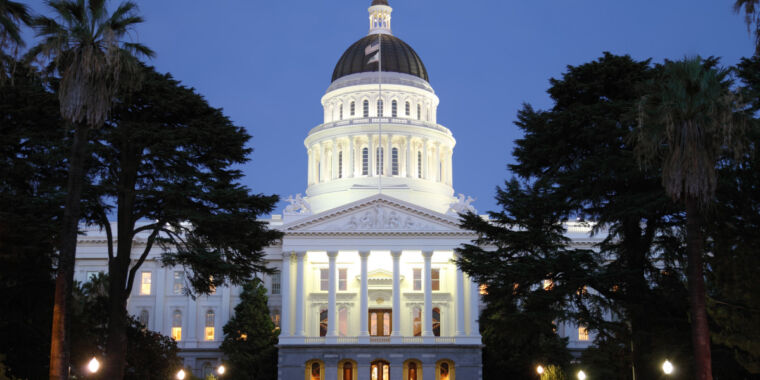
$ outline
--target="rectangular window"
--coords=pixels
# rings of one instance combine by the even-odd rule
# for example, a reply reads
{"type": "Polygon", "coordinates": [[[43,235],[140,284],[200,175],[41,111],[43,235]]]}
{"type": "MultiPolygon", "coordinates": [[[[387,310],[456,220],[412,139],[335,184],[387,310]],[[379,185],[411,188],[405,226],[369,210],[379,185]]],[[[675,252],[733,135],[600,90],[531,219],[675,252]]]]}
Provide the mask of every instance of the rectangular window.
{"type": "Polygon", "coordinates": [[[343,118],[343,107],[342,103],[339,107],[339,119],[342,120],[343,118]]]}
{"type": "Polygon", "coordinates": [[[419,268],[414,268],[413,271],[413,290],[416,291],[421,291],[422,289],[422,284],[421,269],[419,268]]]}
{"type": "Polygon", "coordinates": [[[182,337],[182,328],[180,327],[172,327],[171,332],[171,337],[176,341],[181,341],[182,337]]]}
{"type": "Polygon", "coordinates": [[[151,272],[147,271],[145,271],[141,273],[141,278],[140,295],[150,295],[151,293],[151,272]]]}
{"type": "Polygon", "coordinates": [[[328,310],[326,309],[321,309],[320,312],[320,337],[322,337],[326,336],[328,327],[328,310]]]}
{"type": "Polygon", "coordinates": [[[274,310],[271,316],[272,321],[275,326],[275,328],[280,329],[281,315],[279,310],[274,310]]]}
{"type": "Polygon", "coordinates": [[[213,341],[214,339],[215,334],[214,333],[214,327],[205,327],[205,330],[204,339],[208,341],[213,341]]]}
{"type": "Polygon", "coordinates": [[[421,320],[421,309],[419,308],[414,308],[413,311],[413,335],[416,336],[421,336],[422,329],[421,326],[422,325],[421,320]]]}
{"type": "Polygon", "coordinates": [[[392,148],[392,155],[391,159],[392,163],[392,172],[391,174],[395,176],[399,174],[398,161],[398,148],[393,147],[395,148],[392,148]]]}
{"type": "Polygon", "coordinates": [[[339,268],[338,272],[339,272],[338,290],[341,291],[346,291],[347,289],[347,268],[339,268]]]}
{"type": "Polygon", "coordinates": [[[432,269],[431,270],[431,276],[432,290],[435,291],[439,291],[440,289],[440,269],[438,268],[434,268],[432,269]]]}
{"type": "Polygon", "coordinates": [[[394,99],[394,101],[392,101],[392,117],[397,117],[397,103],[394,99]]]}
{"type": "Polygon", "coordinates": [[[583,326],[579,326],[578,331],[578,340],[581,341],[588,341],[589,339],[589,333],[587,328],[583,326]]]}
{"type": "Polygon", "coordinates": [[[378,100],[377,105],[377,115],[378,117],[382,117],[384,113],[383,112],[383,102],[382,100],[378,100]]]}
{"type": "Polygon", "coordinates": [[[421,107],[418,103],[417,108],[417,120],[420,120],[421,118],[421,107]]]}
{"type": "Polygon", "coordinates": [[[350,104],[350,115],[353,116],[355,115],[355,102],[352,101],[350,104]]]}
{"type": "Polygon", "coordinates": [[[323,291],[328,291],[329,287],[329,269],[323,268],[324,269],[320,269],[320,290],[323,291]]]}
{"type": "Polygon", "coordinates": [[[348,310],[345,308],[341,308],[339,311],[339,335],[342,336],[347,336],[348,334],[348,310]]]}
{"type": "Polygon", "coordinates": [[[342,178],[343,166],[343,153],[341,150],[338,154],[338,169],[337,178],[342,178]]]}
{"type": "Polygon", "coordinates": [[[176,271],[174,272],[173,281],[173,294],[178,295],[179,295],[183,294],[184,290],[184,272],[182,271],[176,271]]]}
{"type": "Polygon", "coordinates": [[[421,179],[422,177],[422,152],[420,151],[418,151],[417,158],[417,177],[421,179]]]}
{"type": "Polygon", "coordinates": [[[368,100],[364,100],[363,103],[363,117],[367,118],[369,115],[369,105],[368,100]]]}
{"type": "Polygon", "coordinates": [[[376,150],[376,173],[379,175],[383,175],[383,162],[384,156],[382,147],[377,147],[376,150]]]}
{"type": "Polygon", "coordinates": [[[279,273],[273,273],[271,277],[271,294],[274,295],[279,295],[281,290],[281,274],[279,273]]]}
{"type": "Polygon", "coordinates": [[[369,162],[368,151],[368,147],[367,149],[366,147],[362,149],[362,175],[368,175],[368,168],[369,162]]]}
{"type": "Polygon", "coordinates": [[[411,103],[407,102],[405,104],[405,114],[406,116],[410,116],[410,104],[411,103]]]}

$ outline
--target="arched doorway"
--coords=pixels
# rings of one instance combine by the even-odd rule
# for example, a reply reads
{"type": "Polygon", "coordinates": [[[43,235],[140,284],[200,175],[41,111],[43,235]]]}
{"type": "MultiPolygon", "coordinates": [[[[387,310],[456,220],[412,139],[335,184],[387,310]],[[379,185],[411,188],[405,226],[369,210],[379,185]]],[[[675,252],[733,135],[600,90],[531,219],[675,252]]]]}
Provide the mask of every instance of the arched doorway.
{"type": "Polygon", "coordinates": [[[389,362],[382,360],[376,360],[371,363],[370,372],[370,380],[390,380],[389,372],[390,372],[389,362]]]}
{"type": "Polygon", "coordinates": [[[338,380],[357,380],[358,376],[357,371],[357,364],[355,361],[348,359],[344,359],[338,363],[338,380]]]}
{"type": "Polygon", "coordinates": [[[453,361],[447,360],[441,360],[436,363],[436,380],[455,380],[455,370],[453,361]]]}

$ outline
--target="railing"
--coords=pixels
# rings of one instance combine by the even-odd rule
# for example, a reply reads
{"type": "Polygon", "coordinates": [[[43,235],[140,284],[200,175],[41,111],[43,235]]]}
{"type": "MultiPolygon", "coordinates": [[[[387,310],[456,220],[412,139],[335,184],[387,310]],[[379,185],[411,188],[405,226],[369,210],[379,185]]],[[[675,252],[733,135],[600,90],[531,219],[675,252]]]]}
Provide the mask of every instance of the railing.
{"type": "Polygon", "coordinates": [[[423,343],[423,340],[421,336],[416,336],[412,337],[403,337],[402,343],[406,344],[423,343]]]}
{"type": "MultiPolygon", "coordinates": [[[[292,344],[306,344],[310,345],[333,344],[359,344],[360,340],[359,337],[353,336],[349,337],[343,336],[339,336],[326,342],[326,337],[303,337],[302,340],[295,337],[281,338],[280,343],[285,345],[292,344]]],[[[399,343],[407,345],[422,344],[439,344],[443,345],[452,344],[472,344],[472,339],[480,339],[471,337],[461,337],[461,341],[457,342],[458,337],[428,337],[435,340],[426,339],[420,336],[406,336],[401,338],[399,343]]],[[[369,336],[369,344],[389,344],[392,342],[390,336],[369,336]]]]}
{"type": "Polygon", "coordinates": [[[354,344],[358,343],[358,337],[338,337],[337,339],[337,343],[340,344],[354,344]]]}
{"type": "Polygon", "coordinates": [[[370,343],[390,343],[390,337],[388,336],[371,336],[370,339],[370,343]]]}
{"type": "Polygon", "coordinates": [[[420,120],[404,118],[390,118],[386,117],[380,118],[374,117],[372,118],[356,118],[324,123],[313,128],[310,132],[310,134],[327,129],[338,127],[354,125],[358,125],[377,124],[381,122],[385,124],[397,124],[419,126],[443,132],[447,134],[452,134],[447,128],[437,124],[420,120]]]}
{"type": "Polygon", "coordinates": [[[452,344],[456,343],[456,338],[454,337],[436,337],[435,339],[435,343],[438,344],[452,344]]]}
{"type": "Polygon", "coordinates": [[[321,344],[325,342],[325,338],[323,337],[305,337],[304,339],[304,343],[309,344],[321,344]]]}

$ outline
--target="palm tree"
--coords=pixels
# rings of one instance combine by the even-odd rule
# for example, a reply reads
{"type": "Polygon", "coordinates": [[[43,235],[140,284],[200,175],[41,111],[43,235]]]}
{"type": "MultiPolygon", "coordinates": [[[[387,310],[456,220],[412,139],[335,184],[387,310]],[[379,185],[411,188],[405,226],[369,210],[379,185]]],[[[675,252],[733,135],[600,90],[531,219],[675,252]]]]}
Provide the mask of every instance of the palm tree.
{"type": "Polygon", "coordinates": [[[140,55],[150,57],[154,53],[144,45],[127,41],[128,34],[135,26],[144,20],[136,14],[137,5],[130,1],[122,2],[113,13],[109,14],[104,0],[47,0],[47,4],[55,14],[56,18],[38,17],[33,20],[38,36],[43,40],[26,54],[29,59],[42,57],[51,61],[50,67],[60,76],[59,95],[61,116],[70,123],[74,133],[68,171],[67,193],[63,218],[57,275],[51,344],[50,379],[66,379],[69,356],[68,324],[79,218],[81,214],[80,203],[89,130],[99,127],[104,123],[117,90],[121,86],[135,82],[134,77],[139,71],[139,63],[135,57],[140,55]]]}
{"type": "Polygon", "coordinates": [[[736,0],[734,4],[734,12],[739,13],[744,12],[745,16],[745,22],[748,28],[748,32],[754,35],[756,48],[755,49],[755,54],[760,54],[760,0],[736,0]],[[754,31],[751,30],[754,24],[754,31]]]}
{"type": "Polygon", "coordinates": [[[651,84],[651,92],[640,101],[636,150],[640,162],[647,164],[658,163],[662,166],[662,180],[664,188],[670,197],[684,204],[686,211],[686,231],[687,273],[692,331],[697,380],[712,380],[710,338],[705,303],[705,286],[703,273],[704,236],[702,219],[703,211],[711,204],[716,186],[716,166],[721,155],[728,151],[738,152],[742,149],[738,135],[744,127],[737,115],[738,103],[730,88],[731,82],[728,78],[728,71],[714,68],[716,60],[703,60],[699,57],[675,62],[666,62],[662,69],[661,77],[651,84]]]}
{"type": "Polygon", "coordinates": [[[4,79],[6,72],[6,65],[11,66],[13,62],[9,57],[18,53],[18,49],[24,46],[24,42],[21,37],[20,30],[20,24],[23,23],[29,25],[32,21],[27,6],[17,2],[8,0],[0,0],[0,80],[4,79]]]}

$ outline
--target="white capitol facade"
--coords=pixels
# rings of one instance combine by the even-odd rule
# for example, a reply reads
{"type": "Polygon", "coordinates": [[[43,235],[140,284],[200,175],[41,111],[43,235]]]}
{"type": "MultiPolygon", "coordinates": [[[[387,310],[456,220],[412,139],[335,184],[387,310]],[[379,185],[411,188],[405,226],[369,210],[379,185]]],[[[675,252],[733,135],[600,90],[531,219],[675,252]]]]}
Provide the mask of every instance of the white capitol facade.
{"type": "MultiPolygon", "coordinates": [[[[450,130],[437,123],[436,112],[439,101],[428,81],[427,72],[419,57],[408,45],[390,33],[391,8],[385,0],[374,0],[370,8],[370,33],[348,48],[335,67],[333,80],[322,99],[325,121],[311,130],[305,140],[308,157],[308,186],[305,197],[292,197],[283,215],[272,215],[269,224],[285,233],[280,245],[266,248],[267,261],[280,272],[264,279],[269,291],[270,312],[279,328],[279,379],[286,380],[481,380],[481,338],[479,332],[480,288],[453,264],[454,249],[472,240],[476,235],[459,227],[457,212],[472,209],[471,199],[454,197],[452,163],[455,140],[450,130]],[[371,62],[374,54],[382,54],[382,73],[378,72],[378,62],[371,62]],[[373,52],[373,44],[382,40],[380,52],[373,52]]],[[[219,287],[213,294],[192,299],[183,293],[185,275],[182,268],[160,267],[160,248],[155,248],[135,279],[138,284],[129,300],[127,309],[153,330],[176,338],[186,365],[200,375],[209,374],[221,360],[222,327],[229,321],[239,300],[240,287],[219,287]]],[[[79,240],[76,269],[79,282],[108,267],[104,234],[95,228],[79,240]]],[[[585,348],[590,341],[585,329],[562,323],[557,332],[570,338],[571,348],[585,348]]],[[[569,229],[576,244],[592,245],[585,228],[569,229]]],[[[142,237],[137,235],[134,249],[139,251],[142,237]]]]}

